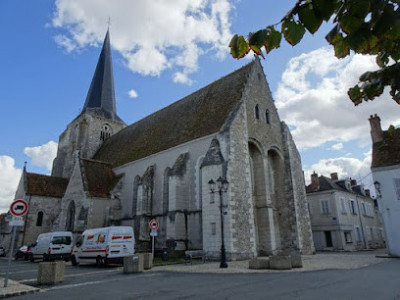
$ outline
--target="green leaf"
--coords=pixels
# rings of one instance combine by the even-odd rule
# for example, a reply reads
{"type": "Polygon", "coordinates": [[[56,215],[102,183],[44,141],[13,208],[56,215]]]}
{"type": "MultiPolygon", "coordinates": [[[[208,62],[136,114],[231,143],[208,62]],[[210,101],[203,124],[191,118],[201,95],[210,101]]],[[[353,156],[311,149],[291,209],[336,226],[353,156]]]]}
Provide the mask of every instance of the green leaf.
{"type": "Polygon", "coordinates": [[[267,54],[273,49],[278,47],[279,49],[282,36],[281,32],[275,30],[274,26],[268,26],[266,30],[268,32],[266,41],[264,45],[266,49],[267,54]]]}
{"type": "Polygon", "coordinates": [[[316,15],[321,17],[322,18],[326,21],[328,21],[334,12],[337,7],[338,2],[335,0],[312,0],[312,3],[313,9],[316,15]]]}
{"type": "Polygon", "coordinates": [[[334,45],[333,41],[335,37],[339,34],[340,28],[338,23],[326,36],[325,39],[327,40],[329,44],[334,45]]]}
{"type": "Polygon", "coordinates": [[[353,32],[347,36],[347,39],[351,49],[358,53],[367,54],[368,54],[370,50],[376,46],[379,41],[379,39],[374,35],[371,32],[368,28],[362,28],[358,30],[353,32]]]}
{"type": "Polygon", "coordinates": [[[244,57],[250,50],[250,48],[243,36],[238,36],[236,33],[232,38],[230,42],[229,46],[231,49],[231,51],[230,52],[233,57],[238,59],[244,57]]]}
{"type": "Polygon", "coordinates": [[[339,34],[337,35],[336,35],[332,42],[333,46],[334,44],[335,56],[338,58],[343,58],[350,54],[350,47],[348,43],[346,38],[342,38],[344,37],[340,34],[339,34]]]}
{"type": "Polygon", "coordinates": [[[389,62],[389,55],[385,52],[383,53],[379,53],[381,54],[377,55],[376,60],[376,64],[377,62],[378,66],[382,68],[386,66],[389,62]]]}
{"type": "Polygon", "coordinates": [[[305,33],[305,29],[303,25],[294,21],[295,20],[286,20],[282,25],[282,31],[287,42],[291,44],[293,46],[300,42],[305,33]]]}
{"type": "Polygon", "coordinates": [[[300,7],[298,14],[300,20],[306,29],[312,34],[316,32],[322,23],[322,21],[323,21],[321,17],[316,16],[310,4],[307,4],[300,7]]]}
{"type": "Polygon", "coordinates": [[[347,10],[352,16],[364,19],[370,11],[372,1],[368,0],[353,0],[349,1],[346,1],[345,4],[347,8],[347,10]]]}
{"type": "Polygon", "coordinates": [[[349,97],[353,102],[356,105],[360,104],[362,101],[362,94],[358,85],[357,85],[352,88],[349,89],[348,92],[349,97]]]}
{"type": "Polygon", "coordinates": [[[347,34],[348,34],[354,31],[358,30],[363,22],[363,19],[361,19],[347,13],[345,14],[344,14],[339,22],[343,31],[347,34]]]}

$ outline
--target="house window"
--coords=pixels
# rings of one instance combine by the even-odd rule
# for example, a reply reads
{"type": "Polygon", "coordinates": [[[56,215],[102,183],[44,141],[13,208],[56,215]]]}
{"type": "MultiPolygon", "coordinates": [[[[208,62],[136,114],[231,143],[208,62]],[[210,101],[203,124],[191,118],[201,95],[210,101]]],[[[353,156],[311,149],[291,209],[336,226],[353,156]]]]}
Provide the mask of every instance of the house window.
{"type": "Polygon", "coordinates": [[[265,113],[266,121],[267,124],[270,124],[270,116],[268,108],[265,113]]]}
{"type": "Polygon", "coordinates": [[[362,208],[362,212],[364,216],[368,215],[367,213],[366,206],[366,205],[363,201],[361,204],[362,208]]]}
{"type": "Polygon", "coordinates": [[[356,240],[357,242],[361,242],[362,240],[362,236],[361,232],[360,227],[356,226],[355,228],[356,234],[356,240]]]}
{"type": "Polygon", "coordinates": [[[351,232],[349,231],[345,231],[344,234],[345,242],[348,243],[352,243],[352,241],[351,232]]]}
{"type": "Polygon", "coordinates": [[[350,199],[349,205],[351,214],[355,215],[357,214],[356,205],[355,201],[351,200],[350,199]]]}
{"type": "Polygon", "coordinates": [[[112,129],[111,129],[110,125],[106,124],[105,123],[102,127],[100,134],[100,140],[103,141],[104,141],[110,137],[112,133],[112,129]]]}
{"type": "Polygon", "coordinates": [[[258,103],[255,107],[255,115],[256,119],[259,119],[259,107],[258,103]]]}
{"type": "Polygon", "coordinates": [[[212,235],[216,235],[216,223],[211,223],[211,233],[212,235]]]}
{"type": "Polygon", "coordinates": [[[329,214],[329,205],[327,200],[322,200],[321,203],[321,208],[322,214],[329,214]]]}
{"type": "Polygon", "coordinates": [[[393,178],[394,187],[395,187],[396,196],[397,200],[399,200],[400,202],[400,178],[393,178]]]}
{"type": "Polygon", "coordinates": [[[43,213],[41,210],[37,215],[36,226],[40,226],[38,227],[42,226],[43,218],[43,213]]]}
{"type": "Polygon", "coordinates": [[[344,198],[340,198],[341,204],[341,209],[342,213],[347,213],[345,202],[345,199],[344,198]]]}

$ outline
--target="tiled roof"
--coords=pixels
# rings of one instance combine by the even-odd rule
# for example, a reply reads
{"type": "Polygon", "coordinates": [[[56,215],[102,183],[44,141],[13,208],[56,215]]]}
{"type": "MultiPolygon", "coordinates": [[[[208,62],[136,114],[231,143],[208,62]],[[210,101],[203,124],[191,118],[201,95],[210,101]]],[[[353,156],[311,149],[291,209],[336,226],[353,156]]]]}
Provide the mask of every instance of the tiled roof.
{"type": "Polygon", "coordinates": [[[218,132],[221,128],[228,118],[230,113],[242,98],[242,93],[247,82],[249,75],[251,69],[258,60],[255,60],[238,70],[216,81],[192,94],[145,118],[131,125],[120,131],[104,142],[102,146],[95,155],[94,159],[111,163],[114,166],[119,166],[129,162],[137,160],[192,140],[218,132]]]}
{"type": "Polygon", "coordinates": [[[306,193],[320,192],[321,191],[331,190],[336,189],[334,190],[339,190],[344,191],[342,190],[348,191],[339,185],[329,178],[321,175],[321,176],[318,177],[319,181],[319,186],[320,186],[319,190],[315,191],[312,189],[311,184],[307,186],[306,187],[306,193]]]}
{"type": "Polygon", "coordinates": [[[400,128],[398,128],[393,131],[392,135],[389,134],[389,131],[383,131],[383,140],[380,142],[376,142],[373,144],[372,161],[371,168],[387,166],[396,165],[400,164],[400,128]]]}
{"type": "Polygon", "coordinates": [[[61,198],[64,194],[68,184],[68,179],[63,178],[32,173],[26,173],[27,194],[31,195],[35,195],[61,198]]]}
{"type": "Polygon", "coordinates": [[[109,198],[110,192],[114,187],[120,178],[116,176],[112,170],[111,165],[106,163],[89,159],[81,159],[81,163],[84,182],[84,189],[89,197],[109,198]]]}

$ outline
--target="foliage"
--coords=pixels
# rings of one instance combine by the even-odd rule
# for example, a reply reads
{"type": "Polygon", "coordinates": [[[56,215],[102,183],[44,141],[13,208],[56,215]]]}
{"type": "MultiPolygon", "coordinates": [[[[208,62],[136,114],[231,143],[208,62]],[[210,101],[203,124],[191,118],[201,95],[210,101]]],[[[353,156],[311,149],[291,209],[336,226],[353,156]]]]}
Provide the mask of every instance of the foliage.
{"type": "Polygon", "coordinates": [[[242,58],[250,51],[263,57],[263,48],[267,54],[273,49],[279,48],[282,37],[293,46],[299,43],[305,34],[306,30],[312,34],[318,30],[323,22],[331,21],[334,26],[326,36],[326,40],[334,47],[336,57],[343,58],[349,55],[351,51],[356,53],[376,55],[376,62],[379,67],[377,71],[366,72],[359,77],[360,82],[348,91],[348,95],[356,106],[363,101],[372,100],[383,93],[385,86],[391,86],[390,94],[395,102],[400,103],[400,0],[298,0],[294,7],[286,14],[278,24],[268,26],[254,33],[249,33],[247,39],[242,36],[234,35],[230,42],[231,54],[234,58],[242,58]],[[279,25],[281,26],[280,30],[275,29],[279,25]]]}

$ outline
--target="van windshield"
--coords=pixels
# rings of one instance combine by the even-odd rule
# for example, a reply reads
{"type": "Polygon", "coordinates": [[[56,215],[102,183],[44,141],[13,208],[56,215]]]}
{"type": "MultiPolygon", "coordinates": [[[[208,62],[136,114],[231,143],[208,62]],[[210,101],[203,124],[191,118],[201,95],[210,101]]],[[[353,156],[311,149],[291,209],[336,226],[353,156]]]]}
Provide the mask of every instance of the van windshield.
{"type": "Polygon", "coordinates": [[[71,237],[69,236],[54,236],[52,240],[52,244],[61,244],[70,245],[71,243],[71,237]]]}

